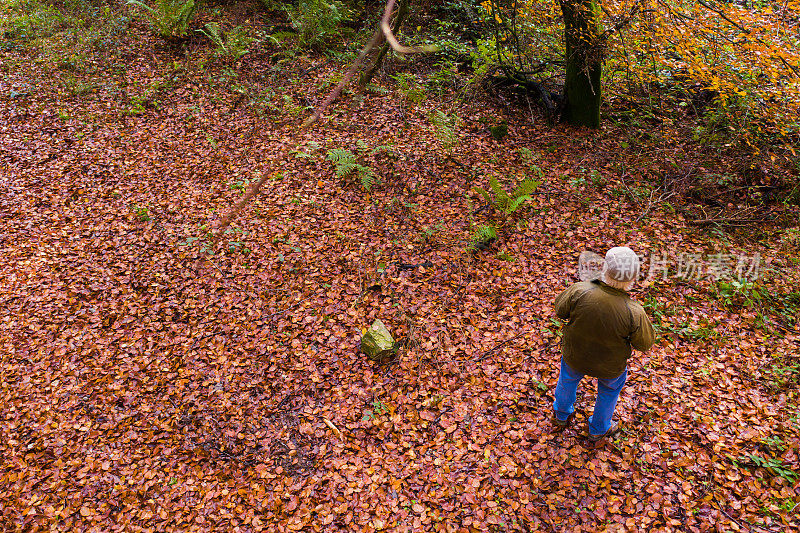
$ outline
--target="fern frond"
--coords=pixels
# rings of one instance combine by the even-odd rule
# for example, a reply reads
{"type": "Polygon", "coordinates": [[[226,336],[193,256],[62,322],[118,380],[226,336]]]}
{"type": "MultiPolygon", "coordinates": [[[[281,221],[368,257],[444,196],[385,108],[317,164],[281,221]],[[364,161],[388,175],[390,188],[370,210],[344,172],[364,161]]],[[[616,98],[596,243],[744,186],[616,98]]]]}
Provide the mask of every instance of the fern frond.
{"type": "Polygon", "coordinates": [[[355,163],[355,156],[349,150],[336,148],[328,151],[327,156],[327,160],[331,161],[335,163],[346,162],[350,162],[355,163]]]}
{"type": "Polygon", "coordinates": [[[482,195],[486,202],[490,204],[494,203],[492,199],[491,194],[486,190],[480,187],[475,187],[472,189],[482,195]]]}
{"type": "Polygon", "coordinates": [[[369,192],[376,182],[378,177],[372,169],[364,166],[358,165],[358,169],[361,183],[365,190],[369,192]]]}
{"type": "Polygon", "coordinates": [[[485,248],[497,238],[496,228],[490,225],[482,225],[475,228],[470,238],[470,242],[467,248],[472,252],[485,248]]]}
{"type": "Polygon", "coordinates": [[[191,20],[194,15],[197,8],[197,3],[193,0],[160,0],[152,7],[139,0],[128,0],[127,3],[135,6],[144,9],[143,13],[150,21],[161,36],[166,38],[171,37],[181,37],[185,35],[191,20]]]}
{"type": "Polygon", "coordinates": [[[196,31],[203,34],[207,37],[218,47],[222,49],[227,51],[225,45],[221,30],[219,24],[214,22],[210,22],[205,24],[203,29],[197,30],[196,31]]]}
{"type": "Polygon", "coordinates": [[[333,149],[327,152],[326,159],[334,164],[337,177],[342,178],[346,177],[354,173],[357,173],[363,187],[368,191],[372,188],[378,179],[377,175],[373,169],[360,164],[354,154],[348,150],[344,149],[333,149]]]}
{"type": "Polygon", "coordinates": [[[386,95],[390,93],[390,91],[383,87],[372,84],[368,84],[365,86],[365,90],[373,94],[382,95],[386,95]]]}
{"type": "Polygon", "coordinates": [[[343,149],[333,149],[328,151],[326,159],[334,164],[337,177],[341,178],[346,177],[356,171],[359,166],[354,155],[349,150],[343,149]]]}
{"type": "Polygon", "coordinates": [[[430,119],[434,127],[434,132],[436,137],[440,142],[442,146],[446,151],[450,152],[458,145],[460,140],[456,132],[461,125],[461,119],[456,116],[449,116],[437,109],[430,115],[430,119]]]}
{"type": "Polygon", "coordinates": [[[508,214],[514,213],[521,205],[521,204],[527,200],[531,200],[531,197],[527,195],[523,195],[513,199],[509,201],[505,211],[508,214]]]}
{"type": "Polygon", "coordinates": [[[518,198],[522,196],[529,196],[534,193],[537,189],[541,182],[529,178],[525,178],[513,191],[510,196],[513,198],[518,198]]]}
{"type": "Polygon", "coordinates": [[[336,171],[337,177],[341,178],[346,177],[350,175],[357,170],[359,166],[355,163],[347,162],[341,162],[336,165],[336,171]]]}
{"type": "Polygon", "coordinates": [[[181,7],[178,14],[178,21],[183,29],[183,33],[185,33],[185,29],[196,11],[197,5],[194,0],[187,0],[181,7]]]}
{"type": "Polygon", "coordinates": [[[495,195],[505,194],[505,192],[500,184],[498,179],[494,176],[492,176],[489,181],[489,183],[490,187],[495,195]]]}
{"type": "Polygon", "coordinates": [[[145,15],[152,20],[157,20],[157,14],[156,10],[144,3],[138,0],[128,0],[127,3],[143,9],[146,11],[145,15]]]}
{"type": "Polygon", "coordinates": [[[490,179],[489,184],[495,196],[497,204],[503,207],[507,204],[509,200],[509,196],[503,188],[498,179],[494,175],[490,179]]]}
{"type": "Polygon", "coordinates": [[[380,145],[370,150],[370,155],[373,155],[379,152],[384,151],[391,154],[394,150],[392,146],[390,145],[380,145]]]}

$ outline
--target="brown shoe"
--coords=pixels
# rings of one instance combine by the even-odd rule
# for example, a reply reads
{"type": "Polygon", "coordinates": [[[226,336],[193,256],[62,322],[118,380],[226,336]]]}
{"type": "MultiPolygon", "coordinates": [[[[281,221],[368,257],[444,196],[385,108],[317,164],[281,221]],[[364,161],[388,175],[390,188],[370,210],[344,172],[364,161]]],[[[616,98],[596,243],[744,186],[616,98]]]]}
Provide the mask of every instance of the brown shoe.
{"type": "Polygon", "coordinates": [[[551,422],[555,427],[555,431],[562,431],[568,427],[571,423],[575,416],[574,412],[568,416],[568,418],[564,421],[559,420],[554,412],[551,417],[551,422]]]}
{"type": "Polygon", "coordinates": [[[620,430],[619,424],[616,422],[612,422],[612,424],[608,431],[603,434],[599,435],[593,435],[590,433],[588,438],[592,442],[597,442],[605,438],[609,438],[617,434],[620,430]]]}

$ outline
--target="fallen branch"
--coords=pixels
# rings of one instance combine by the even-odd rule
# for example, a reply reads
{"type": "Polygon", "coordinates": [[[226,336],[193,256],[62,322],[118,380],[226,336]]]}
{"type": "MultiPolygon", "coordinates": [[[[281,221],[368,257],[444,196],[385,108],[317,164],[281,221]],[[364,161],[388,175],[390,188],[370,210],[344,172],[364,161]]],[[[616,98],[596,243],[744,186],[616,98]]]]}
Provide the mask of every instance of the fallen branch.
{"type": "MultiPolygon", "coordinates": [[[[210,250],[217,244],[227,228],[230,224],[240,213],[249,202],[260,190],[263,185],[270,175],[269,173],[265,173],[248,191],[236,205],[221,220],[217,227],[215,234],[211,237],[209,247],[210,250]]],[[[285,155],[286,149],[279,155],[285,155]]]]}
{"type": "Polygon", "coordinates": [[[318,121],[324,111],[332,102],[336,100],[343,90],[350,82],[363,61],[376,45],[384,38],[392,47],[396,52],[406,54],[410,53],[431,52],[438,50],[437,46],[408,47],[402,46],[395,37],[390,26],[390,22],[392,13],[396,0],[389,0],[380,23],[380,29],[375,33],[348,70],[344,77],[339,82],[331,93],[315,111],[313,115],[306,120],[302,126],[303,130],[318,121]]]}
{"type": "Polygon", "coordinates": [[[425,262],[413,264],[409,263],[405,263],[402,261],[394,262],[399,271],[412,270],[420,267],[427,268],[433,267],[435,265],[431,261],[427,260],[425,262]]]}

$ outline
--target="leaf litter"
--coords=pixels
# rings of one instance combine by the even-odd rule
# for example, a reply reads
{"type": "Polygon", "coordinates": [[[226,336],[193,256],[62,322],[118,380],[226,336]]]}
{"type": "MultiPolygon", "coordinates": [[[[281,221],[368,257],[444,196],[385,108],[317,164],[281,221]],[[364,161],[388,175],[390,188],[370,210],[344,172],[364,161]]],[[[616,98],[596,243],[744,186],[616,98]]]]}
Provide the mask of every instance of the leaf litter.
{"type": "MultiPolygon", "coordinates": [[[[634,355],[617,412],[625,428],[620,437],[594,449],[581,434],[592,400],[588,383],[579,392],[576,428],[554,435],[547,424],[560,355],[551,302],[577,275],[578,253],[628,243],[641,253],[758,253],[771,269],[770,292],[797,287],[797,270],[776,238],[730,240],[688,225],[683,214],[655,208],[642,219],[632,199],[612,194],[619,131],[588,134],[530,123],[530,117],[495,102],[466,102],[456,111],[465,123],[454,157],[446,157],[431,128],[429,102],[417,109],[399,108],[396,99],[349,94],[313,131],[294,133],[291,118],[263,118],[191,89],[196,79],[163,95],[162,106],[131,117],[109,111],[110,93],[70,100],[43,82],[37,99],[1,98],[2,300],[0,523],[7,530],[471,531],[724,530],[782,531],[797,528],[800,429],[797,375],[776,382],[774,362],[797,362],[797,330],[763,327],[755,310],[722,306],[711,282],[668,279],[638,289],[635,297],[661,313],[659,342],[650,353],[634,355]],[[500,220],[479,206],[471,181],[527,171],[519,147],[537,154],[543,184],[519,215],[500,220]],[[382,179],[368,194],[355,179],[338,179],[324,156],[332,147],[357,151],[358,141],[392,147],[398,158],[364,157],[382,179]],[[377,318],[406,343],[394,363],[379,365],[357,352],[362,331],[377,318]],[[263,172],[271,178],[214,250],[203,249],[213,225],[263,172]],[[496,222],[500,237],[489,250],[467,253],[471,223],[496,222]],[[506,117],[510,136],[496,142],[479,120],[492,113],[506,117]],[[573,179],[581,167],[598,169],[608,184],[604,189],[573,179]],[[75,116],[98,117],[90,127],[77,118],[60,118],[57,110],[68,105],[75,116]],[[299,149],[311,157],[275,156],[299,149]],[[707,330],[707,339],[687,334],[707,330]]],[[[651,156],[691,162],[693,146],[643,146],[651,156]]],[[[146,79],[158,74],[140,62],[128,74],[146,79]]],[[[659,171],[643,165],[641,181],[659,171]]]]}

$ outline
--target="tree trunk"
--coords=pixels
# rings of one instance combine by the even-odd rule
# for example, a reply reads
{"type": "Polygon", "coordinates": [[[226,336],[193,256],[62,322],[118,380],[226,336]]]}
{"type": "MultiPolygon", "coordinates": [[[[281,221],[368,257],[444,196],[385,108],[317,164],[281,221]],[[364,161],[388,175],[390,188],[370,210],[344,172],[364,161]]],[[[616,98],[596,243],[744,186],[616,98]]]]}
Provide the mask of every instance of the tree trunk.
{"type": "MultiPolygon", "coordinates": [[[[367,85],[371,80],[375,73],[380,67],[385,56],[389,49],[389,43],[385,42],[385,36],[382,41],[384,41],[377,54],[374,61],[369,65],[361,75],[359,79],[359,85],[363,87],[367,85]]],[[[400,0],[399,4],[392,23],[392,33],[397,34],[401,26],[409,11],[410,0],[400,0]]]]}
{"type": "Polygon", "coordinates": [[[564,92],[564,105],[562,117],[568,124],[598,128],[600,123],[602,51],[601,40],[601,29],[599,21],[599,7],[596,0],[561,0],[560,4],[564,18],[566,49],[566,70],[564,92]]]}

